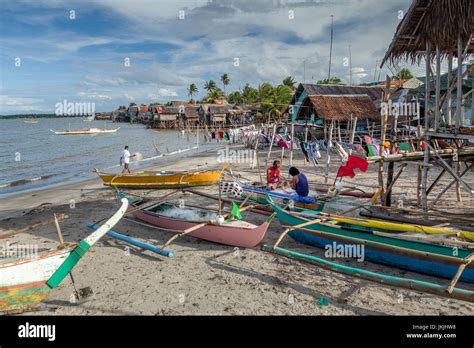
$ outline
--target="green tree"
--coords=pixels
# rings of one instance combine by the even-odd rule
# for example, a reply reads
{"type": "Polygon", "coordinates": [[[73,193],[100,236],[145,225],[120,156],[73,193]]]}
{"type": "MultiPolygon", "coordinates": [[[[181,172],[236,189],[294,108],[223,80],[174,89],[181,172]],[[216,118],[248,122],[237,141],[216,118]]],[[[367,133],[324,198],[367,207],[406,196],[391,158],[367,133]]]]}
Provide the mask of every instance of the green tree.
{"type": "Polygon", "coordinates": [[[293,90],[295,90],[296,86],[295,88],[296,81],[292,78],[294,77],[288,76],[282,81],[282,85],[290,87],[293,90]]]}
{"type": "Polygon", "coordinates": [[[242,101],[247,104],[258,102],[259,96],[258,90],[252,87],[247,83],[243,88],[241,91],[242,101]]]}
{"type": "Polygon", "coordinates": [[[404,68],[400,70],[399,75],[398,73],[395,77],[394,75],[394,79],[400,79],[405,80],[413,78],[413,76],[410,70],[406,68],[404,68]]]}
{"type": "Polygon", "coordinates": [[[191,84],[190,84],[187,90],[188,91],[188,95],[192,100],[193,98],[193,96],[198,93],[198,90],[197,86],[193,83],[191,84]]]}
{"type": "Polygon", "coordinates": [[[242,95],[240,91],[236,91],[229,93],[227,97],[227,101],[232,104],[239,104],[243,103],[243,99],[242,95]]]}
{"type": "Polygon", "coordinates": [[[221,81],[223,85],[224,96],[225,96],[226,88],[227,84],[228,86],[230,82],[230,79],[228,75],[229,74],[224,73],[220,78],[221,81]]]}
{"type": "Polygon", "coordinates": [[[215,82],[216,81],[210,80],[205,82],[204,88],[208,93],[209,94],[218,87],[217,86],[215,82]]]}

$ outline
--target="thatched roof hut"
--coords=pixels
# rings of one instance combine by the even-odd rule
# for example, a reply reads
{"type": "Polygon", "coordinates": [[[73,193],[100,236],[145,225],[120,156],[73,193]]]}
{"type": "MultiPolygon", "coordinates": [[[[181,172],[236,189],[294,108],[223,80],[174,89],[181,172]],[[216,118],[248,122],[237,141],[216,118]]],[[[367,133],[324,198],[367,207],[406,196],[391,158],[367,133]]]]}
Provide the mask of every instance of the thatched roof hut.
{"type": "Polygon", "coordinates": [[[304,120],[309,120],[312,113],[318,118],[324,120],[329,121],[333,119],[344,122],[356,117],[360,120],[380,120],[380,114],[371,98],[367,95],[317,95],[315,96],[308,96],[303,102],[298,115],[297,119],[304,120]]]}
{"type": "Polygon", "coordinates": [[[388,61],[393,62],[400,59],[410,59],[412,63],[419,62],[423,58],[428,42],[434,49],[437,45],[444,56],[453,51],[453,47],[456,47],[459,34],[464,47],[470,41],[468,53],[474,53],[474,40],[472,35],[474,30],[474,6],[472,0],[414,0],[404,17],[397,27],[396,33],[381,63],[381,67],[388,61]]]}

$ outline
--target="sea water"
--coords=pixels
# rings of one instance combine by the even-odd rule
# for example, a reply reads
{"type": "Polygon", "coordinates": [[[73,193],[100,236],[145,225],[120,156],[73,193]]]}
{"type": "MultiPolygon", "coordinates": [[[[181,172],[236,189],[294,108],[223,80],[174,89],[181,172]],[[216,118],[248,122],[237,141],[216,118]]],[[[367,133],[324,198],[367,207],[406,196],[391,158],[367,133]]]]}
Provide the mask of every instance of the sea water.
{"type": "MultiPolygon", "coordinates": [[[[156,165],[176,156],[187,156],[199,150],[193,149],[170,157],[160,155],[180,150],[195,147],[197,143],[196,134],[183,135],[177,130],[165,130],[147,129],[143,124],[115,123],[108,121],[98,121],[86,122],[79,118],[38,118],[38,123],[25,123],[23,119],[0,119],[0,197],[19,192],[32,190],[58,184],[84,180],[96,177],[92,170],[96,168],[116,173],[121,171],[119,165],[119,158],[124,146],[128,144],[131,154],[138,152],[143,156],[141,162],[131,162],[131,170],[137,170],[147,166],[156,165]],[[62,130],[86,128],[101,128],[114,129],[120,127],[117,133],[89,135],[57,135],[49,130],[62,130]]],[[[201,131],[199,151],[206,150],[214,145],[204,144],[201,131]]]]}

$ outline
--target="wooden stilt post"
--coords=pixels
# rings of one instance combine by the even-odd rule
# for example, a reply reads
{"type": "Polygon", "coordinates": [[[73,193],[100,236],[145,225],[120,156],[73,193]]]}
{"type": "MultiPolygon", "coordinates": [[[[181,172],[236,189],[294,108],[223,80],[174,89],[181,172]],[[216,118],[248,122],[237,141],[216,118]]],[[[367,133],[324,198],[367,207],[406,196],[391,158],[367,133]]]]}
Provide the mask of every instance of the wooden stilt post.
{"type": "Polygon", "coordinates": [[[421,207],[422,204],[421,193],[422,173],[422,163],[421,165],[418,161],[417,170],[417,206],[420,207],[421,207]]]}
{"type": "MultiPolygon", "coordinates": [[[[384,146],[386,135],[387,126],[388,120],[388,116],[389,112],[387,107],[384,114],[381,119],[382,125],[381,134],[381,138],[380,136],[381,141],[379,151],[380,160],[379,164],[378,173],[378,183],[380,188],[382,188],[381,196],[381,200],[382,204],[386,204],[385,203],[384,180],[383,181],[384,165],[384,156],[385,158],[384,150],[384,146]]],[[[387,74],[384,95],[384,103],[388,103],[390,96],[390,87],[391,79],[387,74]]]]}
{"type": "Polygon", "coordinates": [[[325,183],[327,184],[329,179],[329,175],[330,157],[330,153],[332,146],[332,137],[335,120],[333,118],[329,127],[329,136],[327,150],[327,154],[325,172],[325,183]]]}
{"type": "Polygon", "coordinates": [[[294,138],[294,124],[292,121],[291,126],[291,138],[290,155],[290,166],[292,166],[293,162],[293,156],[294,138]]]}
{"type": "MultiPolygon", "coordinates": [[[[281,165],[283,165],[283,161],[284,155],[285,147],[282,147],[281,154],[281,165]]],[[[286,138],[287,132],[288,130],[286,126],[285,127],[284,140],[286,143],[286,138]]]]}
{"type": "Polygon", "coordinates": [[[448,67],[447,84],[446,89],[447,87],[447,92],[445,92],[450,94],[448,95],[447,96],[447,122],[448,126],[452,126],[452,98],[450,90],[449,92],[449,87],[451,83],[452,77],[452,70],[453,56],[453,52],[450,52],[448,56],[448,67]]]}
{"type": "Polygon", "coordinates": [[[461,116],[462,107],[461,109],[462,99],[462,71],[463,51],[461,34],[458,35],[457,50],[457,81],[456,112],[456,130],[461,126],[461,121],[462,115],[461,116]]]}
{"type": "Polygon", "coordinates": [[[271,144],[270,142],[269,150],[267,155],[266,164],[268,167],[268,162],[270,158],[273,144],[274,142],[276,131],[276,126],[277,128],[276,122],[273,126],[273,131],[271,139],[271,144]]]}
{"type": "MultiPolygon", "coordinates": [[[[429,123],[429,112],[430,104],[429,106],[430,92],[430,74],[431,50],[431,46],[429,41],[427,41],[426,45],[425,66],[426,73],[425,90],[425,133],[429,130],[430,121],[429,123]]],[[[424,157],[422,175],[421,191],[422,205],[423,210],[428,210],[427,201],[427,193],[426,195],[427,187],[427,179],[428,173],[429,159],[430,155],[428,146],[425,146],[424,153],[424,157]]],[[[425,142],[428,143],[430,137],[425,135],[425,142]]]]}
{"type": "MultiPolygon", "coordinates": [[[[306,124],[305,131],[304,142],[306,143],[308,140],[308,127],[306,124]]],[[[305,167],[308,163],[305,159],[304,162],[305,167]]]]}
{"type": "Polygon", "coordinates": [[[435,96],[435,114],[434,125],[434,129],[435,133],[438,130],[440,113],[440,109],[439,105],[440,99],[440,72],[441,58],[440,49],[438,45],[436,47],[436,75],[435,96]]]}

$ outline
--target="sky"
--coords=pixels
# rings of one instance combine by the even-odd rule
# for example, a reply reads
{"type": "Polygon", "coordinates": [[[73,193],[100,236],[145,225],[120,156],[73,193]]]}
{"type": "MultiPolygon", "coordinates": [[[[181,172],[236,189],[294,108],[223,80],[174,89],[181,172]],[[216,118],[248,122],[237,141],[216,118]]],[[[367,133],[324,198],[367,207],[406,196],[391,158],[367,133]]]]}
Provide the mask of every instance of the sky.
{"type": "MultiPolygon", "coordinates": [[[[57,102],[94,102],[96,111],[111,111],[122,105],[189,99],[187,88],[192,82],[198,86],[198,99],[205,94],[203,87],[205,80],[214,79],[222,89],[219,77],[226,72],[231,80],[225,91],[231,91],[241,88],[247,83],[255,87],[264,82],[279,84],[286,76],[293,76],[297,82],[313,83],[328,76],[331,22],[333,14],[333,45],[331,74],[349,83],[349,48],[351,52],[353,83],[371,82],[379,76],[382,81],[389,70],[385,67],[375,72],[376,62],[380,64],[404,12],[410,7],[411,0],[216,0],[210,1],[161,0],[0,0],[0,114],[54,113],[57,102]]],[[[415,75],[422,75],[422,69],[414,70],[415,75]]]]}

